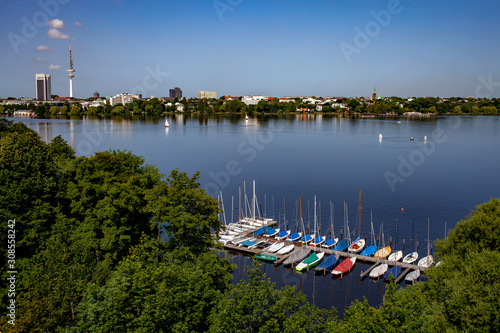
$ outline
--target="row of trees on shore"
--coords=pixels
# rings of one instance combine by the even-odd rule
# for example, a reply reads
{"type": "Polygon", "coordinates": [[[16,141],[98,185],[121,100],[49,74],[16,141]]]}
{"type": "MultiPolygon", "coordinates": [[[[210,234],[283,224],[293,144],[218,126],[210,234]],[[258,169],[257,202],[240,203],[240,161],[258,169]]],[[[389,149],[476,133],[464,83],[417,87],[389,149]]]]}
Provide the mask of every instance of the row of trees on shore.
{"type": "Polygon", "coordinates": [[[364,298],[353,302],[340,319],[335,309],[320,309],[306,301],[306,296],[289,285],[279,290],[265,275],[257,263],[248,271],[248,277],[235,285],[231,283],[234,267],[225,256],[212,231],[220,229],[217,203],[199,184],[199,172],[191,176],[174,169],[167,178],[142,158],[126,151],[99,152],[89,157],[77,157],[72,148],[59,136],[45,144],[36,133],[22,124],[0,119],[0,226],[1,265],[0,297],[3,305],[15,303],[14,315],[5,305],[0,310],[0,332],[325,332],[329,331],[344,332],[500,332],[500,201],[496,199],[477,207],[466,220],[459,222],[446,239],[438,242],[436,251],[442,265],[425,270],[429,281],[402,288],[392,283],[387,284],[383,305],[372,308],[364,298]],[[9,280],[7,244],[15,244],[15,293],[9,280]]]}
{"type": "MultiPolygon", "coordinates": [[[[216,113],[243,114],[278,114],[301,112],[319,112],[316,103],[306,102],[299,98],[284,102],[276,98],[271,100],[262,100],[254,105],[247,105],[239,99],[226,100],[222,99],[175,99],[171,101],[164,101],[154,98],[149,100],[137,100],[125,105],[119,104],[112,106],[108,103],[104,105],[84,107],[77,101],[70,103],[66,101],[63,106],[50,106],[49,102],[37,106],[33,103],[27,105],[16,105],[0,106],[0,113],[7,112],[12,112],[17,109],[29,109],[35,112],[38,116],[59,115],[79,115],[86,114],[90,115],[103,114],[121,115],[126,114],[136,114],[159,115],[165,112],[179,112],[188,113],[192,112],[212,114],[216,113]]],[[[322,104],[320,112],[327,113],[372,114],[380,115],[384,114],[399,115],[409,112],[429,113],[438,115],[443,114],[498,115],[500,108],[500,100],[495,98],[491,99],[486,98],[474,99],[455,98],[443,99],[429,97],[408,99],[394,97],[373,100],[353,98],[336,99],[330,103],[322,104]]]]}

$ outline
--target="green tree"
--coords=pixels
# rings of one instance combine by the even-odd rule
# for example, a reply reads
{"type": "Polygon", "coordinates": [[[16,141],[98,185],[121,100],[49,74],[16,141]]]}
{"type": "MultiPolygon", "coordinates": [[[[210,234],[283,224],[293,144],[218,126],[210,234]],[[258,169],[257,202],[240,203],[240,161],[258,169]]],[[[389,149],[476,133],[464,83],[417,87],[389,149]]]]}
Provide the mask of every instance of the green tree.
{"type": "Polygon", "coordinates": [[[351,99],[347,104],[348,108],[352,110],[355,110],[357,106],[361,104],[360,102],[359,102],[355,99],[351,99]]]}
{"type": "Polygon", "coordinates": [[[64,105],[63,105],[60,110],[60,114],[63,115],[67,115],[68,111],[68,106],[64,105]]]}
{"type": "Polygon", "coordinates": [[[156,255],[157,248],[154,240],[143,238],[142,243],[131,250],[131,254],[120,264],[105,285],[90,284],[83,300],[78,309],[79,318],[77,327],[73,328],[71,332],[205,332],[208,328],[207,317],[230,285],[232,268],[228,261],[220,258],[213,253],[208,252],[198,257],[196,262],[179,262],[164,252],[158,260],[156,255]]]}
{"type": "Polygon", "coordinates": [[[53,115],[57,115],[59,112],[59,108],[56,106],[52,106],[50,109],[50,114],[53,115]]]}
{"type": "Polygon", "coordinates": [[[259,112],[264,113],[268,113],[270,110],[270,105],[268,101],[263,99],[264,100],[259,100],[258,104],[257,102],[256,111],[259,112]]]}
{"type": "Polygon", "coordinates": [[[112,115],[123,115],[125,111],[124,107],[122,106],[117,106],[113,108],[111,112],[112,115]]]}
{"type": "Polygon", "coordinates": [[[90,106],[88,109],[87,114],[90,115],[95,115],[99,113],[99,108],[94,106],[90,106]]]}
{"type": "Polygon", "coordinates": [[[45,113],[45,107],[43,105],[40,105],[36,106],[34,111],[37,116],[43,116],[45,113]]]}
{"type": "Polygon", "coordinates": [[[70,114],[73,115],[81,115],[82,109],[80,105],[76,104],[74,104],[71,108],[70,114]]]}
{"type": "Polygon", "coordinates": [[[280,290],[275,290],[275,285],[260,271],[258,262],[254,261],[252,268],[248,270],[248,282],[244,281],[239,282],[214,308],[209,318],[210,326],[210,332],[214,333],[225,332],[281,332],[287,333],[300,332],[325,332],[325,325],[328,320],[336,320],[335,311],[321,310],[306,302],[306,298],[304,294],[295,291],[295,287],[286,286],[280,290]]]}
{"type": "Polygon", "coordinates": [[[218,231],[222,226],[217,214],[218,210],[217,202],[202,189],[198,180],[200,176],[199,171],[189,178],[186,173],[173,170],[165,182],[155,185],[146,195],[149,210],[153,213],[152,226],[162,225],[166,235],[168,251],[178,252],[181,257],[196,255],[207,251],[214,246],[218,231]]]}
{"type": "Polygon", "coordinates": [[[163,108],[162,104],[156,104],[155,108],[154,109],[154,113],[158,115],[159,115],[163,112],[163,108]]]}

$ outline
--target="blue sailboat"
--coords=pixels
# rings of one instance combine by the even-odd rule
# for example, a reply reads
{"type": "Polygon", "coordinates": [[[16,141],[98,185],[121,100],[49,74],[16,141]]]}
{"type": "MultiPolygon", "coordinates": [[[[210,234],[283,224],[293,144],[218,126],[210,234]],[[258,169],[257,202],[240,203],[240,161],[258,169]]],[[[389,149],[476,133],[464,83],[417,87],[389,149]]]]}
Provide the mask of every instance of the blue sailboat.
{"type": "Polygon", "coordinates": [[[346,239],[345,239],[341,241],[337,243],[337,245],[332,249],[335,251],[345,251],[350,245],[350,241],[346,239]]]}
{"type": "Polygon", "coordinates": [[[330,202],[331,212],[331,219],[330,236],[331,238],[326,240],[322,245],[322,247],[328,248],[332,248],[334,246],[338,243],[338,238],[335,238],[333,214],[333,204],[334,203],[330,202]]]}
{"type": "Polygon", "coordinates": [[[330,255],[321,263],[315,268],[315,271],[322,272],[326,273],[325,272],[332,269],[336,266],[339,261],[339,255],[330,255]]]}
{"type": "Polygon", "coordinates": [[[351,244],[350,238],[350,233],[348,223],[348,215],[346,218],[347,213],[347,209],[344,201],[344,225],[346,232],[346,239],[340,240],[337,244],[333,249],[333,250],[338,251],[344,251],[348,249],[348,248],[351,244]]]}
{"type": "Polygon", "coordinates": [[[301,238],[302,234],[301,232],[295,232],[289,236],[288,239],[290,241],[297,241],[301,238]]]}
{"type": "Polygon", "coordinates": [[[254,235],[262,235],[266,233],[270,230],[272,229],[272,228],[268,226],[263,226],[265,227],[262,227],[254,232],[254,235]]]}
{"type": "Polygon", "coordinates": [[[387,281],[391,280],[390,279],[391,274],[395,280],[402,272],[401,266],[397,265],[388,269],[384,275],[384,279],[387,281]]]}
{"type": "Polygon", "coordinates": [[[375,241],[374,233],[373,222],[372,217],[371,219],[371,240],[372,244],[365,248],[360,254],[363,256],[371,256],[375,254],[377,252],[378,248],[375,241]]]}

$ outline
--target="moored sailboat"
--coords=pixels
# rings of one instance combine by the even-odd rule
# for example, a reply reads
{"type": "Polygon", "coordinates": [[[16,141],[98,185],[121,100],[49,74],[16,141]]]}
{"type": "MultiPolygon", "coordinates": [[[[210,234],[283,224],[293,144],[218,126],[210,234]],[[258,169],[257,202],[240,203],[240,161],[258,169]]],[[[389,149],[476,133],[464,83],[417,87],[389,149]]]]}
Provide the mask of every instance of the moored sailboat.
{"type": "Polygon", "coordinates": [[[334,225],[333,208],[333,204],[334,203],[330,202],[331,227],[330,228],[330,238],[325,241],[322,245],[322,247],[329,248],[331,248],[337,244],[339,239],[337,238],[335,238],[334,225]]]}
{"type": "Polygon", "coordinates": [[[376,244],[374,232],[372,215],[371,213],[371,242],[372,244],[368,246],[365,249],[364,248],[360,254],[364,256],[370,256],[374,255],[378,248],[376,244]]]}
{"type": "Polygon", "coordinates": [[[366,240],[363,238],[361,238],[361,232],[360,234],[361,224],[361,191],[360,189],[359,209],[359,219],[358,232],[358,236],[356,240],[349,246],[348,251],[350,252],[357,253],[361,251],[362,251],[366,244],[366,240]]]}
{"type": "Polygon", "coordinates": [[[299,271],[307,270],[308,268],[312,267],[320,262],[323,258],[325,253],[323,252],[313,252],[313,253],[296,266],[296,270],[299,271]]]}
{"type": "Polygon", "coordinates": [[[430,248],[429,231],[430,219],[428,219],[428,233],[427,256],[423,258],[418,261],[418,266],[420,266],[426,268],[432,265],[434,262],[433,256],[430,253],[430,248]]]}
{"type": "Polygon", "coordinates": [[[285,245],[285,243],[283,242],[277,242],[273,244],[273,245],[268,248],[268,252],[273,253],[278,251],[284,247],[285,245]]]}
{"type": "Polygon", "coordinates": [[[294,248],[294,244],[289,244],[291,245],[287,245],[280,249],[277,253],[277,254],[282,255],[290,253],[294,248]]]}
{"type": "Polygon", "coordinates": [[[315,270],[318,271],[326,272],[327,270],[331,270],[337,264],[339,259],[339,255],[335,255],[331,254],[333,255],[328,256],[325,260],[318,265],[315,270]]]}
{"type": "Polygon", "coordinates": [[[340,275],[345,273],[351,270],[353,267],[356,261],[356,257],[348,257],[341,263],[332,271],[332,275],[340,275]]]}
{"type": "Polygon", "coordinates": [[[388,268],[388,264],[384,263],[381,264],[370,271],[369,276],[371,278],[377,278],[382,275],[384,275],[388,268]]]}
{"type": "Polygon", "coordinates": [[[318,226],[316,208],[316,196],[314,196],[314,237],[310,243],[308,244],[311,246],[315,247],[320,245],[325,242],[326,238],[325,236],[318,235],[318,226]]]}
{"type": "Polygon", "coordinates": [[[381,225],[381,244],[382,244],[376,252],[375,251],[374,257],[376,258],[383,259],[390,255],[391,251],[391,247],[389,246],[386,247],[385,244],[384,236],[383,231],[383,222],[381,225]]]}

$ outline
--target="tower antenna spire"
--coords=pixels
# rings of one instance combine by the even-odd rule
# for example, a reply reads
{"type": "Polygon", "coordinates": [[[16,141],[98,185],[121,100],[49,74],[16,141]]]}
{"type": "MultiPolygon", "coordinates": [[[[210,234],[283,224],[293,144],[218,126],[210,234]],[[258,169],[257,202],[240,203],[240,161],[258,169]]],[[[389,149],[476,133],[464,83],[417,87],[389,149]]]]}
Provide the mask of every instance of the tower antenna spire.
{"type": "Polygon", "coordinates": [[[74,76],[73,74],[75,71],[73,68],[73,67],[71,44],[69,46],[69,68],[67,69],[69,80],[70,78],[70,98],[73,98],[73,89],[72,80],[74,76]]]}

